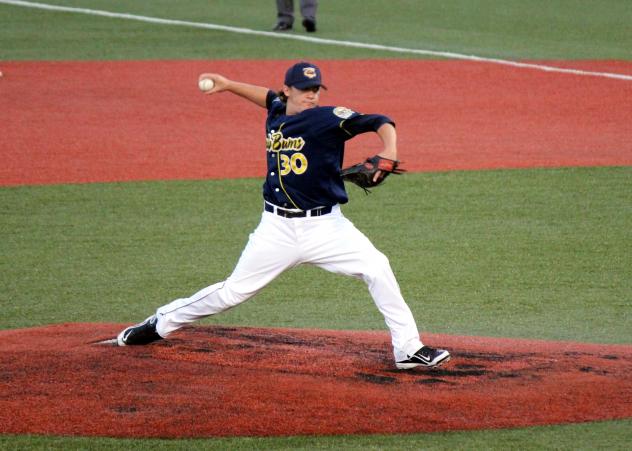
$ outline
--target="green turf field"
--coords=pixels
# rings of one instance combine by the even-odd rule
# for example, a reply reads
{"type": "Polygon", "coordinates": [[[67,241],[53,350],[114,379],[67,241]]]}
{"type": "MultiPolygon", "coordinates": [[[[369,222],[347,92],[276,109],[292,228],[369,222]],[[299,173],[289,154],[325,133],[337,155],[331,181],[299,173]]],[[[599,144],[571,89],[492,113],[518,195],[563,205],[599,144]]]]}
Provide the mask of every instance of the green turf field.
{"type": "MultiPolygon", "coordinates": [[[[632,191],[632,168],[461,172],[433,174],[406,174],[366,198],[362,191],[351,186],[351,201],[343,210],[389,256],[405,296],[417,317],[427,317],[420,327],[438,333],[573,340],[608,343],[632,343],[632,318],[627,315],[632,287],[632,256],[629,252],[630,205],[625,193],[632,191]]],[[[6,280],[0,328],[26,327],[54,322],[79,321],[131,322],[174,298],[186,296],[229,275],[260,215],[259,179],[213,181],[124,183],[4,188],[0,193],[3,208],[2,271],[6,280]]],[[[301,266],[286,273],[253,300],[209,321],[224,324],[351,329],[384,329],[383,322],[362,282],[301,266]]]]}
{"type": "MultiPolygon", "coordinates": [[[[388,255],[414,315],[431,312],[419,327],[437,333],[574,340],[603,343],[632,343],[632,240],[631,167],[406,174],[368,197],[354,188],[345,213],[388,255]]],[[[129,322],[144,318],[150,309],[226,277],[260,215],[259,179],[219,181],[122,183],[1,188],[0,193],[0,327],[5,329],[64,322],[129,322]]],[[[362,0],[320,0],[318,37],[512,59],[632,59],[632,9],[626,1],[394,1],[362,0]]],[[[373,58],[413,56],[271,38],[23,8],[0,3],[0,63],[12,60],[282,58],[373,58]]],[[[632,440],[632,420],[512,430],[410,435],[169,441],[0,436],[1,449],[625,449],[632,440]]],[[[306,267],[288,272],[252,301],[205,323],[269,326],[385,330],[381,319],[361,283],[306,267]],[[322,285],[321,296],[312,295],[322,285]]],[[[55,4],[190,21],[220,24],[269,31],[274,23],[274,1],[167,1],[50,0],[55,4]]],[[[294,35],[306,35],[299,26],[294,35]]]]}
{"type": "Polygon", "coordinates": [[[441,450],[449,451],[490,450],[517,450],[524,451],[557,450],[589,451],[596,450],[613,450],[628,451],[629,445],[624,440],[629,437],[630,421],[612,421],[604,422],[511,430],[460,432],[407,435],[338,436],[324,437],[242,438],[224,438],[212,440],[132,440],[56,437],[28,437],[0,436],[0,449],[17,449],[58,450],[62,451],[81,450],[99,451],[125,449],[130,450],[166,451],[199,449],[210,450],[340,450],[441,450]]]}
{"type": "MultiPolygon", "coordinates": [[[[325,0],[320,2],[316,37],[420,49],[465,53],[488,57],[515,59],[632,59],[632,9],[625,0],[533,0],[529,1],[463,0],[441,1],[397,0],[386,3],[380,0],[325,0]]],[[[10,60],[39,59],[126,59],[303,58],[367,58],[412,56],[314,44],[183,27],[149,24],[141,22],[23,8],[0,4],[0,59],[10,60]]],[[[269,32],[276,21],[274,0],[233,0],[215,1],[193,0],[175,2],[171,0],[136,1],[84,0],[50,0],[51,4],[168,19],[233,26],[269,32]]],[[[307,35],[299,24],[293,35],[307,35]]]]}

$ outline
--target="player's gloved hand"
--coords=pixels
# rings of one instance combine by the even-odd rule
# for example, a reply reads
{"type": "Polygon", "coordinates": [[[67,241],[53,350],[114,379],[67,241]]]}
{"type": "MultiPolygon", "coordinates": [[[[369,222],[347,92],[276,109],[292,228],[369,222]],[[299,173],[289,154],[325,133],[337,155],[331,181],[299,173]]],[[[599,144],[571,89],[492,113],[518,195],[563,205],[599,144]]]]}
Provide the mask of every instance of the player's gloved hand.
{"type": "Polygon", "coordinates": [[[397,160],[392,160],[376,155],[365,160],[365,161],[343,169],[341,173],[343,180],[353,183],[364,189],[367,194],[371,191],[367,189],[373,187],[380,185],[390,174],[401,174],[406,170],[398,168],[400,162],[397,160]]]}

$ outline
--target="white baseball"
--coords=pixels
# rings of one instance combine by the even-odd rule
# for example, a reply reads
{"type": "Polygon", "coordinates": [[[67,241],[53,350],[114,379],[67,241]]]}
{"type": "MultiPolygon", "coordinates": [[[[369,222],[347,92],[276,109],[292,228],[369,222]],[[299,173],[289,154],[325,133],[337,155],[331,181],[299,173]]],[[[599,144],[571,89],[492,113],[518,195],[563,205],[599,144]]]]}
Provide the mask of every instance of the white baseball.
{"type": "Polygon", "coordinates": [[[213,89],[214,85],[214,81],[208,78],[204,78],[200,80],[198,84],[201,91],[209,91],[213,89]]]}

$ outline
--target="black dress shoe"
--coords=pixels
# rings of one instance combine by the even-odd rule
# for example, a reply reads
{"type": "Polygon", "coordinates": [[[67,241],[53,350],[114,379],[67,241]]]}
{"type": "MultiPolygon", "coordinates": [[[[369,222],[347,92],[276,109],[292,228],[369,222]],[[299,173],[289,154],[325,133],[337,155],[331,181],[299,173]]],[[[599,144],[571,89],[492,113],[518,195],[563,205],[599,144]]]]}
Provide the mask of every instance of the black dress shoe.
{"type": "Polygon", "coordinates": [[[289,31],[293,28],[291,24],[285,23],[277,23],[275,27],[274,26],[273,31],[289,31]]]}
{"type": "Polygon", "coordinates": [[[302,24],[305,28],[307,32],[315,32],[316,30],[316,24],[314,20],[306,19],[304,19],[302,23],[302,24]]]}

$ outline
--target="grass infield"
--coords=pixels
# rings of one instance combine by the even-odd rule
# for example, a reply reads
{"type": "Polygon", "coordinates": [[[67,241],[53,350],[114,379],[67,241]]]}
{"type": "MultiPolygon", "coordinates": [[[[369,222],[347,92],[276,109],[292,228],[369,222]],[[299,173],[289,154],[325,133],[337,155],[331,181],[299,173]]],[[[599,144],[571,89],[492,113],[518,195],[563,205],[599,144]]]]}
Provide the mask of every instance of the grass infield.
{"type": "MultiPolygon", "coordinates": [[[[343,210],[389,257],[404,294],[422,329],[438,333],[572,340],[607,343],[632,343],[632,319],[629,315],[632,274],[629,228],[632,217],[627,195],[632,189],[632,168],[587,169],[518,170],[409,174],[390,181],[369,196],[350,186],[351,201],[343,210]]],[[[142,319],[156,307],[228,277],[250,233],[258,222],[261,210],[260,179],[214,181],[128,183],[18,187],[0,190],[2,209],[2,315],[0,327],[11,328],[72,321],[130,322],[142,319]]],[[[361,281],[327,273],[315,267],[301,267],[285,273],[252,300],[208,322],[239,325],[371,330],[383,330],[383,322],[361,281]]]]}
{"type": "Polygon", "coordinates": [[[0,446],[4,449],[69,450],[101,450],[124,449],[161,451],[201,449],[208,450],[399,450],[469,450],[477,449],[492,450],[520,449],[525,451],[554,449],[559,450],[589,451],[598,449],[619,450],[628,450],[632,421],[626,420],[585,424],[564,425],[508,430],[456,432],[413,435],[379,435],[316,437],[223,438],[211,440],[126,440],[103,438],[45,437],[39,436],[0,436],[0,446]]]}
{"type": "MultiPolygon", "coordinates": [[[[625,1],[613,0],[533,0],[529,1],[507,0],[500,5],[495,0],[432,2],[405,0],[390,1],[387,8],[381,0],[321,0],[319,4],[317,37],[428,50],[454,52],[488,57],[522,59],[632,59],[632,33],[628,24],[632,22],[632,10],[625,1]]],[[[60,60],[71,59],[213,59],[250,58],[349,58],[412,57],[408,55],[243,35],[225,32],[156,24],[62,12],[45,11],[0,4],[0,60],[34,59],[60,60]]],[[[155,0],[150,2],[95,0],[50,0],[42,3],[151,17],[232,26],[270,32],[276,20],[274,1],[244,0],[219,2],[155,0]]],[[[298,20],[293,34],[306,36],[298,20]]]]}

